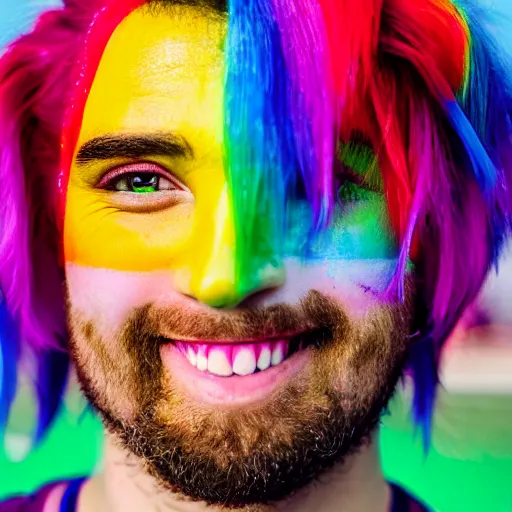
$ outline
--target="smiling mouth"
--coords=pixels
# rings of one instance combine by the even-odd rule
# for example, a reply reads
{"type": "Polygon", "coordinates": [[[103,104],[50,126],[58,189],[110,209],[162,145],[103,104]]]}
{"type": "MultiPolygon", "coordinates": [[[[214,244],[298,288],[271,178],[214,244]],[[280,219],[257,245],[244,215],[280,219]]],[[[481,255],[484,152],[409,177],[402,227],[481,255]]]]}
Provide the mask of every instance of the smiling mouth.
{"type": "Polygon", "coordinates": [[[311,347],[317,348],[322,345],[332,337],[331,329],[318,329],[313,331],[302,333],[289,338],[266,340],[259,342],[247,342],[225,343],[220,344],[199,342],[188,342],[168,340],[180,351],[188,362],[200,371],[209,374],[222,377],[241,376],[247,376],[266,371],[270,368],[278,366],[295,354],[311,347]]]}

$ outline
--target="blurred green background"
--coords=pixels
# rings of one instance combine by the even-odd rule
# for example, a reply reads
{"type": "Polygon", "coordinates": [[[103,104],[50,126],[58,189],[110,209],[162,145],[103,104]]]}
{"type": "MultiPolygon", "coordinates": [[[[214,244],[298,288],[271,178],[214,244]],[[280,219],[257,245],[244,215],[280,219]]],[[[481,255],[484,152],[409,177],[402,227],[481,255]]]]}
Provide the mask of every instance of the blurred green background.
{"type": "MultiPolygon", "coordinates": [[[[381,433],[381,447],[384,471],[388,479],[398,482],[424,500],[438,512],[512,512],[512,395],[504,394],[491,396],[470,394],[449,394],[441,390],[438,400],[432,447],[427,457],[423,452],[420,441],[409,421],[409,392],[398,393],[383,421],[381,433]]],[[[7,436],[7,452],[0,453],[0,500],[15,493],[28,493],[48,481],[87,474],[101,469],[102,445],[102,429],[99,421],[87,407],[84,399],[75,391],[70,393],[58,421],[43,444],[25,457],[29,448],[34,416],[34,406],[25,387],[17,401],[7,436]]]]}

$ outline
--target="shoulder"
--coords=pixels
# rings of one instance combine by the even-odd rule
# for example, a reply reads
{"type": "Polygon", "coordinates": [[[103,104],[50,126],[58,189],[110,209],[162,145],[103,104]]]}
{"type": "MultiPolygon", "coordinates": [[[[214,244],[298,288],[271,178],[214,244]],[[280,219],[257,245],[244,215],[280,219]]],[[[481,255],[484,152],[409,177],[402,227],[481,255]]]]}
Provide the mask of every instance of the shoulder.
{"type": "Polygon", "coordinates": [[[67,482],[60,482],[47,485],[29,496],[17,496],[0,503],[0,512],[59,512],[60,506],[63,496],[68,486],[67,482]]]}
{"type": "Polygon", "coordinates": [[[412,496],[402,488],[395,484],[390,483],[391,493],[392,496],[390,512],[431,512],[431,509],[417,499],[412,496]]]}

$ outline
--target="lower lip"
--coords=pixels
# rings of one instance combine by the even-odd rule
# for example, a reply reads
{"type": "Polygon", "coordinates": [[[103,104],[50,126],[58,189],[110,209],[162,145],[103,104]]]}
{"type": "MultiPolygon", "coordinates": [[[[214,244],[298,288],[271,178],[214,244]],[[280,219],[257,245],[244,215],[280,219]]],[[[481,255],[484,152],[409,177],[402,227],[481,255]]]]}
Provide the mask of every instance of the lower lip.
{"type": "Polygon", "coordinates": [[[266,399],[281,386],[295,376],[308,365],[312,357],[312,348],[299,351],[275,367],[247,376],[240,376],[222,377],[201,371],[189,363],[185,357],[173,344],[169,343],[161,346],[161,356],[164,366],[172,378],[175,384],[181,388],[196,401],[218,406],[243,406],[257,403],[266,399]]]}

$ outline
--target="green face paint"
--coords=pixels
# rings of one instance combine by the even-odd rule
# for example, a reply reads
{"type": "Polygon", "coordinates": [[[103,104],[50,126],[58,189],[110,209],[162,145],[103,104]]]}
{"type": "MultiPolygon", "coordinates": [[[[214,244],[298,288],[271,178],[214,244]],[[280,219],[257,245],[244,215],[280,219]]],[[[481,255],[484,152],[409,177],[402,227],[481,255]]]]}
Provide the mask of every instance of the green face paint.
{"type": "Polygon", "coordinates": [[[375,191],[383,191],[382,177],[379,168],[377,156],[369,144],[364,139],[360,141],[354,141],[338,144],[338,159],[344,166],[364,181],[365,187],[375,191]]]}
{"type": "Polygon", "coordinates": [[[348,260],[393,259],[397,257],[398,249],[395,238],[390,227],[386,201],[382,194],[370,191],[351,183],[346,183],[340,190],[340,203],[335,206],[331,223],[328,229],[316,235],[312,243],[308,245],[304,237],[304,226],[308,226],[310,215],[307,204],[303,202],[294,204],[293,222],[290,222],[286,237],[286,256],[299,258],[305,261],[312,260],[348,260]]]}
{"type": "Polygon", "coordinates": [[[366,189],[351,182],[345,182],[340,188],[338,192],[338,197],[343,204],[350,202],[360,201],[364,201],[370,199],[374,193],[366,189]]]}

